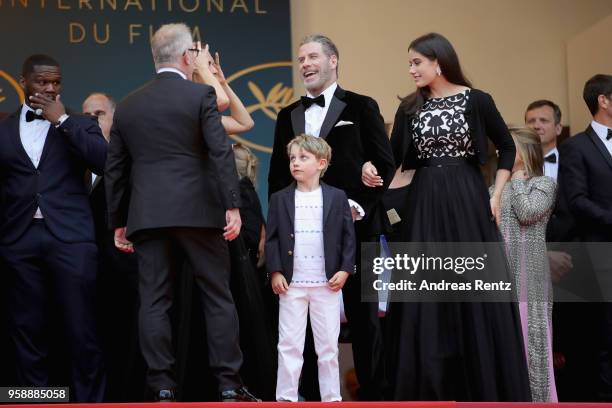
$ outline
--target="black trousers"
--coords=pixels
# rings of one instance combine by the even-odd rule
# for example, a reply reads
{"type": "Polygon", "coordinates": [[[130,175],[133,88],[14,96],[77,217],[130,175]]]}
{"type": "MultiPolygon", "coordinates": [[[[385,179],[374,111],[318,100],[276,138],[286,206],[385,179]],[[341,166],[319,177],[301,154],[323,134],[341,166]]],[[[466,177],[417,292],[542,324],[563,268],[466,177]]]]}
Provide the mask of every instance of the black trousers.
{"type": "Polygon", "coordinates": [[[4,260],[8,274],[7,303],[10,338],[15,347],[17,367],[17,378],[19,385],[42,387],[61,384],[49,384],[49,373],[47,367],[47,360],[49,336],[46,325],[49,320],[49,312],[55,305],[59,310],[61,327],[48,329],[65,331],[70,357],[72,383],[70,391],[71,399],[80,402],[101,402],[104,396],[105,382],[102,353],[98,343],[95,327],[95,302],[97,259],[97,248],[94,242],[67,243],[60,240],[47,229],[43,220],[35,220],[22,237],[12,244],[0,246],[0,254],[4,260]],[[51,305],[52,300],[58,304],[51,305]]]}
{"type": "Polygon", "coordinates": [[[343,296],[345,312],[347,318],[350,331],[355,369],[359,383],[358,398],[363,401],[378,401],[383,399],[386,386],[383,350],[383,341],[380,318],[378,316],[378,302],[365,302],[361,300],[361,296],[363,280],[371,281],[373,276],[371,271],[361,270],[361,242],[377,242],[377,237],[369,237],[358,241],[356,259],[357,273],[348,279],[343,289],[343,296]]]}
{"type": "Polygon", "coordinates": [[[141,350],[147,366],[147,385],[153,391],[176,388],[175,365],[169,311],[173,302],[173,282],[171,268],[176,265],[173,248],[176,244],[187,257],[193,271],[197,285],[201,292],[202,305],[206,322],[206,333],[210,367],[218,382],[219,392],[239,387],[242,383],[238,373],[242,363],[242,356],[239,344],[239,327],[237,314],[229,287],[230,263],[228,247],[219,229],[177,227],[139,231],[134,239],[136,252],[138,257],[140,303],[139,318],[139,327],[141,350]]]}

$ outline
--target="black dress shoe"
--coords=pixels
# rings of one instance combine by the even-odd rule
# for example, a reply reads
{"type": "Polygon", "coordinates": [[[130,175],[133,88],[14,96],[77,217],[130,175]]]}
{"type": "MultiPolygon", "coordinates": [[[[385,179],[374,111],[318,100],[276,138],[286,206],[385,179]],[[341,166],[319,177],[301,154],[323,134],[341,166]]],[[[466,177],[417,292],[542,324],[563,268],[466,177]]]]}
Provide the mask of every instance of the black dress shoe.
{"type": "Polygon", "coordinates": [[[155,401],[160,402],[175,402],[176,400],[175,391],[171,389],[163,389],[158,391],[155,395],[155,401]]]}
{"type": "Polygon", "coordinates": [[[262,400],[256,397],[248,391],[246,387],[243,386],[236,389],[230,390],[222,391],[220,397],[221,402],[261,402],[262,400]]]}

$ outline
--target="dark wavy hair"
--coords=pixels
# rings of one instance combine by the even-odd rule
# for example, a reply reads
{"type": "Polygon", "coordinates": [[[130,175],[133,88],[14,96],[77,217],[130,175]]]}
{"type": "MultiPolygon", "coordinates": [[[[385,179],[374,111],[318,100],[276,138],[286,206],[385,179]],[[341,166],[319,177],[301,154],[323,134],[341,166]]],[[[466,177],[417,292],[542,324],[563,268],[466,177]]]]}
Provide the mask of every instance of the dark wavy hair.
{"type": "MultiPolygon", "coordinates": [[[[413,40],[409,45],[408,50],[412,50],[421,54],[430,60],[437,60],[442,73],[447,80],[453,84],[466,86],[472,88],[471,83],[465,77],[460,66],[459,59],[454,48],[447,38],[440,34],[436,33],[428,33],[413,40]]],[[[412,115],[422,107],[425,101],[430,95],[429,87],[419,88],[413,93],[401,99],[400,105],[407,114],[412,115]]]]}

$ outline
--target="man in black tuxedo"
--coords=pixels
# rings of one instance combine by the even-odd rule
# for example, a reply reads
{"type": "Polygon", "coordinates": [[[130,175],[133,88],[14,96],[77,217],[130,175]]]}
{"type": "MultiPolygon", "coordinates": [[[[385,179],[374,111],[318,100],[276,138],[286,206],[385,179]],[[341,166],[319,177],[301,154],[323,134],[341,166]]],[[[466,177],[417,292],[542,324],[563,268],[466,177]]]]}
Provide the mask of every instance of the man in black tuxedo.
{"type": "Polygon", "coordinates": [[[525,113],[525,124],[536,132],[540,137],[545,158],[544,175],[557,180],[557,197],[555,207],[547,225],[546,234],[549,249],[548,258],[552,279],[556,285],[555,290],[556,298],[553,307],[553,345],[557,393],[560,401],[594,401],[597,395],[598,365],[598,329],[597,306],[588,302],[569,302],[564,291],[586,300],[592,300],[591,295],[596,287],[596,282],[589,266],[588,256],[577,241],[575,222],[569,209],[564,180],[559,171],[559,164],[565,160],[564,144],[558,145],[557,140],[562,131],[561,119],[563,115],[558,105],[549,100],[538,100],[529,104],[525,113]]]}
{"type": "MultiPolygon", "coordinates": [[[[103,176],[87,173],[86,182],[90,188],[90,199],[98,248],[98,310],[101,344],[104,352],[107,377],[107,386],[105,401],[112,402],[141,401],[143,397],[143,364],[138,344],[137,327],[138,303],[138,272],[136,254],[119,251],[114,244],[114,232],[108,229],[106,199],[103,176]]],[[[95,117],[107,142],[110,140],[110,133],[116,104],[110,95],[102,93],[92,93],[84,101],[82,105],[83,114],[95,117]]]]}
{"type": "MultiPolygon", "coordinates": [[[[348,196],[355,225],[358,242],[376,241],[377,236],[383,232],[385,214],[381,205],[382,195],[393,177],[395,166],[390,144],[385,132],[384,123],[377,104],[372,98],[345,90],[337,85],[339,53],[334,43],[327,37],[318,34],[308,36],[301,42],[298,55],[299,71],[308,95],[281,110],[278,115],[268,178],[270,194],[280,190],[292,182],[286,148],[288,142],[296,136],[303,133],[324,138],[332,148],[332,157],[330,165],[322,180],[330,185],[343,190],[348,196]],[[370,161],[375,165],[384,181],[384,185],[374,188],[366,187],[361,180],[361,171],[363,164],[370,161]]],[[[355,365],[360,385],[360,400],[378,400],[382,398],[383,377],[381,332],[377,312],[377,303],[361,303],[361,274],[359,270],[357,275],[349,279],[343,289],[344,305],[351,333],[355,365]]],[[[360,265],[360,249],[358,244],[356,264],[360,265]]]]}
{"type": "MultiPolygon", "coordinates": [[[[593,121],[585,131],[574,136],[567,142],[564,151],[564,159],[561,163],[560,172],[564,180],[569,208],[576,221],[576,232],[581,241],[586,243],[603,242],[610,243],[612,238],[612,75],[600,74],[593,77],[586,82],[583,93],[583,97],[593,117],[593,121]]],[[[612,401],[612,303],[602,303],[603,327],[603,335],[599,362],[601,387],[599,396],[601,400],[612,401]]],[[[604,280],[600,282],[605,297],[610,298],[609,276],[611,270],[606,270],[597,277],[604,280]]],[[[594,269],[609,268],[609,255],[607,259],[592,259],[594,269]],[[608,263],[605,267],[604,262],[608,263]]]]}
{"type": "Polygon", "coordinates": [[[175,400],[174,390],[176,386],[169,311],[172,305],[172,278],[170,270],[176,244],[186,254],[201,292],[206,323],[210,366],[216,376],[222,401],[253,401],[257,400],[243,387],[238,373],[243,359],[239,345],[237,315],[229,287],[230,262],[227,241],[236,238],[241,228],[238,179],[232,150],[221,123],[213,87],[190,82],[200,49],[194,48],[189,28],[183,24],[169,24],[161,27],[152,38],[151,44],[157,75],[153,80],[129,95],[117,105],[111,136],[105,178],[110,227],[115,229],[115,246],[127,252],[136,251],[139,265],[139,288],[141,303],[139,318],[141,348],[147,367],[147,383],[158,401],[175,400]]]}
{"type": "Polygon", "coordinates": [[[45,330],[52,304],[58,304],[71,355],[72,381],[71,396],[78,402],[102,402],[105,383],[101,353],[95,333],[94,304],[96,285],[97,257],[92,216],[87,189],[83,181],[87,169],[102,175],[107,145],[96,122],[90,118],[67,113],[59,97],[62,77],[59,65],[52,57],[34,54],[24,62],[20,81],[27,101],[14,113],[0,124],[0,255],[6,263],[9,275],[8,301],[11,337],[16,349],[19,386],[48,386],[47,355],[49,334],[45,330]]]}

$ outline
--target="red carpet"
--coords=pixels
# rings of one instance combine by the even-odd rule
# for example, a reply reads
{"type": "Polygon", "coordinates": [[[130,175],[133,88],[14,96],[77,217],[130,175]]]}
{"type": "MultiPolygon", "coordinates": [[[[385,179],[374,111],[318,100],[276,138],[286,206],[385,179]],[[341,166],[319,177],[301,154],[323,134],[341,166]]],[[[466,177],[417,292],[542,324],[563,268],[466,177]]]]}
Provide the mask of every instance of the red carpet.
{"type": "Polygon", "coordinates": [[[223,403],[213,402],[191,403],[137,403],[113,404],[109,403],[91,404],[26,404],[2,405],[2,407],[37,408],[149,408],[268,408],[296,408],[300,407],[313,408],[376,408],[380,407],[401,408],[557,408],[611,408],[612,404],[608,403],[516,403],[482,402],[478,403],[470,402],[454,402],[357,402],[323,403],[310,402],[300,403],[279,403],[273,402],[251,403],[223,403]]]}

